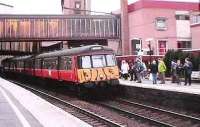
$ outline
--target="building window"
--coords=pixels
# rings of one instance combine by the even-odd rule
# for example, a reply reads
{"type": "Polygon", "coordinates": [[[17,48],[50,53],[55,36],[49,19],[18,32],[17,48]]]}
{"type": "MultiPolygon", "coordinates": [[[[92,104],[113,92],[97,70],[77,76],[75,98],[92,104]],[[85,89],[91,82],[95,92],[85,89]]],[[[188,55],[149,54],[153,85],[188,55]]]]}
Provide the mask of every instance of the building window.
{"type": "Polygon", "coordinates": [[[159,50],[158,48],[159,52],[159,55],[165,55],[167,50],[166,41],[158,41],[158,46],[159,50]]]}
{"type": "Polygon", "coordinates": [[[75,14],[81,14],[81,10],[80,12],[81,6],[81,1],[75,1],[75,14]]]}
{"type": "Polygon", "coordinates": [[[176,16],[176,20],[190,20],[190,19],[189,15],[176,15],[175,18],[176,16]]]}
{"type": "Polygon", "coordinates": [[[191,24],[200,24],[200,15],[196,15],[192,16],[191,20],[191,24]]]}
{"type": "Polygon", "coordinates": [[[163,17],[158,17],[157,19],[156,17],[156,22],[155,23],[156,29],[160,31],[167,30],[167,25],[166,21],[167,19],[163,17]]]}
{"type": "Polygon", "coordinates": [[[177,45],[178,49],[182,50],[186,49],[190,49],[192,46],[191,45],[191,41],[178,41],[177,45]]]}
{"type": "Polygon", "coordinates": [[[138,55],[138,51],[139,53],[142,49],[142,40],[138,39],[133,39],[132,41],[131,39],[132,47],[132,51],[133,55],[138,55]]]}

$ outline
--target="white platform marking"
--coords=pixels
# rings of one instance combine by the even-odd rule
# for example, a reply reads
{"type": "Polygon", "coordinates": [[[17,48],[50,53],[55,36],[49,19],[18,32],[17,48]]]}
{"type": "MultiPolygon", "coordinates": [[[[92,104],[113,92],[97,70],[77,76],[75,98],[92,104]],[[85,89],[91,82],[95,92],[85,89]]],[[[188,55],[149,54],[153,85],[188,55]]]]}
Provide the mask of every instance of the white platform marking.
{"type": "Polygon", "coordinates": [[[4,90],[0,87],[0,90],[3,95],[6,99],[14,111],[21,122],[23,126],[24,127],[31,127],[27,120],[25,118],[19,110],[13,103],[4,90]]]}

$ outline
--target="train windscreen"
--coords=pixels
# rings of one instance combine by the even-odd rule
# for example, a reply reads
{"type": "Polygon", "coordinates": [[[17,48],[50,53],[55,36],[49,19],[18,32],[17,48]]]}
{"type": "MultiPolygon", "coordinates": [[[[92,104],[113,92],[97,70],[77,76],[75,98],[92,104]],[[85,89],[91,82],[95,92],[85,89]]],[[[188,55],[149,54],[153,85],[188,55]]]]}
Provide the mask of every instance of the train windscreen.
{"type": "Polygon", "coordinates": [[[81,56],[77,59],[79,59],[79,68],[97,68],[109,66],[116,66],[116,60],[114,55],[110,55],[110,54],[108,55],[99,55],[85,56],[81,56]]]}

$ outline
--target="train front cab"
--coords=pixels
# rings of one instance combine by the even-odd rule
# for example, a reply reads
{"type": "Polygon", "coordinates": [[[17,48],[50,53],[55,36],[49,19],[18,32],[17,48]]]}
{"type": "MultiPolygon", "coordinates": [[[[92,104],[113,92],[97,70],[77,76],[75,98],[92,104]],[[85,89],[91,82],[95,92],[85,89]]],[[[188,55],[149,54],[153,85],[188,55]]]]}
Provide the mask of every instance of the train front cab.
{"type": "Polygon", "coordinates": [[[102,52],[100,53],[97,52],[97,53],[90,54],[86,54],[77,56],[78,67],[77,68],[78,80],[79,84],[86,86],[84,87],[88,87],[107,86],[111,86],[118,85],[119,83],[118,78],[119,80],[119,70],[116,61],[115,55],[112,53],[107,53],[102,54],[102,52]]]}

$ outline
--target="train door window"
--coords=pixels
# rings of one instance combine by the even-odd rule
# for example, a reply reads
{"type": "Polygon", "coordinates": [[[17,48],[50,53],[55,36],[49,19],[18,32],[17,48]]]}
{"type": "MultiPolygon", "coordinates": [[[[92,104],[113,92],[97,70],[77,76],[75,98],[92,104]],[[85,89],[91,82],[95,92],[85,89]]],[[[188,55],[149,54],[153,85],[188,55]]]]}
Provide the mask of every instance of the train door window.
{"type": "Polygon", "coordinates": [[[58,58],[56,57],[52,58],[44,58],[43,63],[43,67],[44,69],[48,69],[52,70],[53,69],[57,69],[58,62],[58,58]]]}
{"type": "Polygon", "coordinates": [[[91,63],[91,59],[90,56],[83,56],[79,57],[79,68],[91,68],[92,67],[91,63]]]}
{"type": "Polygon", "coordinates": [[[105,67],[106,66],[106,62],[105,57],[104,55],[93,55],[92,57],[92,61],[93,67],[96,67],[94,68],[99,67],[105,67]]]}
{"type": "Polygon", "coordinates": [[[108,66],[115,66],[116,64],[116,60],[114,56],[115,55],[106,55],[107,65],[108,66]]]}
{"type": "Polygon", "coordinates": [[[35,69],[41,69],[41,59],[35,59],[35,69]]]}
{"type": "Polygon", "coordinates": [[[72,58],[71,57],[63,56],[61,58],[60,66],[60,70],[71,70],[72,68],[72,58]]]}

